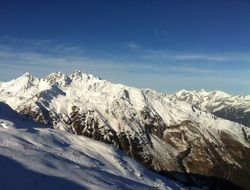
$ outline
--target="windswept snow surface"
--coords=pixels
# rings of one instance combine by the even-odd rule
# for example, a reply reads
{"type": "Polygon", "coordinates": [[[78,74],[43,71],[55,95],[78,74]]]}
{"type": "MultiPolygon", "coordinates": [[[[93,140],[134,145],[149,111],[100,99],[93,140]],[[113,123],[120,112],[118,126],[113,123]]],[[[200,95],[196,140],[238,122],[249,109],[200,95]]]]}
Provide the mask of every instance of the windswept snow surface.
{"type": "Polygon", "coordinates": [[[173,181],[158,175],[146,169],[131,158],[127,157],[120,151],[116,150],[110,146],[86,137],[74,135],[69,133],[48,128],[37,123],[27,118],[20,116],[4,103],[0,103],[0,190],[37,190],[52,189],[57,190],[100,189],[170,189],[186,189],[173,181]]]}

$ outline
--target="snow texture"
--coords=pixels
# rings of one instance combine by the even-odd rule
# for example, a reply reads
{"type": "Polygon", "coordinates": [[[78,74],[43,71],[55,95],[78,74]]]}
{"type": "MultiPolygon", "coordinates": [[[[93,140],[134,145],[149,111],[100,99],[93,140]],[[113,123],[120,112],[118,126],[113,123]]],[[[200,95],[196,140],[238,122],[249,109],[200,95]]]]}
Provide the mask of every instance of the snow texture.
{"type": "Polygon", "coordinates": [[[81,136],[74,135],[69,133],[48,128],[37,123],[27,118],[21,116],[14,112],[6,104],[0,103],[0,184],[1,190],[16,190],[21,189],[30,190],[58,189],[63,190],[98,189],[185,189],[185,188],[171,180],[156,174],[146,169],[131,158],[126,156],[120,151],[116,150],[110,146],[94,140],[81,136]]]}

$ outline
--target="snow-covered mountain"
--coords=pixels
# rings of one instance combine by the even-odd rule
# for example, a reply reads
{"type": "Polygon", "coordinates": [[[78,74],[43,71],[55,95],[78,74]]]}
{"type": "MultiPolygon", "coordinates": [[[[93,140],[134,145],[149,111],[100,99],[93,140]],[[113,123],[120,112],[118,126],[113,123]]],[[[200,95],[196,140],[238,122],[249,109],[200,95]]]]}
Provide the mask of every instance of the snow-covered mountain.
{"type": "Polygon", "coordinates": [[[228,180],[242,187],[250,189],[250,183],[248,179],[250,168],[249,164],[250,156],[250,129],[240,124],[217,117],[209,112],[207,106],[203,107],[203,99],[196,104],[182,97],[182,92],[172,95],[158,93],[152,90],[143,90],[119,84],[115,84],[91,75],[77,71],[69,75],[58,72],[39,79],[27,73],[14,80],[0,84],[0,101],[7,103],[17,111],[51,127],[76,134],[86,136],[113,145],[154,171],[160,172],[164,175],[186,182],[216,186],[222,181],[228,180]]]}
{"type": "Polygon", "coordinates": [[[58,131],[49,128],[19,115],[4,103],[0,103],[0,190],[18,190],[23,189],[28,190],[61,189],[59,190],[106,189],[160,189],[164,190],[169,189],[187,189],[175,182],[148,170],[129,157],[125,155],[121,152],[103,143],[81,136],[74,135],[66,132],[58,131]]]}
{"type": "Polygon", "coordinates": [[[248,127],[250,127],[250,95],[246,96],[240,95],[233,96],[223,92],[219,91],[217,91],[207,92],[203,90],[197,91],[190,91],[182,90],[175,94],[171,95],[170,94],[171,98],[175,99],[179,101],[184,101],[194,106],[195,107],[204,111],[207,111],[219,117],[233,121],[244,125],[248,127]]]}

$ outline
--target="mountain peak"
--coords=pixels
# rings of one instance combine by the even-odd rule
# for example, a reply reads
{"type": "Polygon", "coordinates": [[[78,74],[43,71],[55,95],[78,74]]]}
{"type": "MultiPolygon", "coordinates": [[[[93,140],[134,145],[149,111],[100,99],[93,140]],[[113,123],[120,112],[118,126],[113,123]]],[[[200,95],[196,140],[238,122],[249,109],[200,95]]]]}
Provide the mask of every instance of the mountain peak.
{"type": "Polygon", "coordinates": [[[200,93],[207,93],[203,88],[198,91],[200,93]]]}
{"type": "Polygon", "coordinates": [[[57,83],[64,84],[69,84],[71,81],[68,76],[63,73],[59,71],[51,73],[43,79],[48,82],[49,82],[50,86],[51,85],[57,82],[57,83]]]}
{"type": "Polygon", "coordinates": [[[71,74],[69,76],[72,80],[85,79],[85,80],[94,79],[101,80],[101,78],[99,77],[93,76],[95,75],[85,73],[79,70],[76,70],[71,74]]]}
{"type": "Polygon", "coordinates": [[[27,78],[32,78],[33,76],[28,72],[26,72],[19,77],[16,79],[27,78]]]}
{"type": "Polygon", "coordinates": [[[75,79],[83,78],[83,76],[87,76],[87,74],[79,70],[76,70],[68,76],[70,76],[70,78],[75,79]]]}
{"type": "Polygon", "coordinates": [[[79,70],[74,70],[72,74],[82,74],[83,72],[79,70]]]}
{"type": "Polygon", "coordinates": [[[22,83],[22,84],[30,82],[28,83],[32,83],[38,79],[29,73],[27,72],[25,73],[16,79],[14,80],[17,81],[18,81],[22,83]]]}
{"type": "Polygon", "coordinates": [[[55,78],[60,78],[65,75],[65,74],[59,71],[55,72],[53,72],[46,76],[46,78],[57,77],[55,78]]]}
{"type": "Polygon", "coordinates": [[[30,76],[32,75],[28,72],[26,72],[22,75],[25,76],[30,76]]]}
{"type": "Polygon", "coordinates": [[[191,91],[188,91],[184,89],[182,90],[181,90],[177,92],[176,93],[177,96],[181,96],[186,94],[190,92],[191,91]]]}

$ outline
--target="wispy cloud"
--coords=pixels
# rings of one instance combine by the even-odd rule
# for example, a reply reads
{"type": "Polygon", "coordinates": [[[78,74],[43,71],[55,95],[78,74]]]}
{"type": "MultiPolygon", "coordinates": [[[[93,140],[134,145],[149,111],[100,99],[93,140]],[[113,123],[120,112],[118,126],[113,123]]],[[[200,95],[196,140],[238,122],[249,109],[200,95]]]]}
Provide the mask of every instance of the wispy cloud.
{"type": "Polygon", "coordinates": [[[142,46],[138,43],[130,41],[129,42],[123,43],[121,44],[125,45],[125,47],[131,50],[135,50],[141,48],[142,46]]]}
{"type": "Polygon", "coordinates": [[[128,48],[133,49],[137,49],[141,47],[140,45],[133,42],[130,42],[126,45],[128,45],[128,48]]]}
{"type": "Polygon", "coordinates": [[[162,50],[153,50],[131,42],[127,43],[127,48],[136,49],[133,53],[131,57],[127,56],[131,51],[127,51],[125,55],[117,55],[107,51],[107,55],[112,54],[112,56],[107,56],[103,57],[96,54],[89,54],[88,49],[80,47],[74,44],[58,44],[50,41],[42,40],[16,40],[10,39],[4,42],[0,40],[0,80],[8,80],[22,73],[27,71],[41,77],[51,72],[58,70],[68,73],[76,69],[82,70],[88,73],[93,73],[106,79],[140,87],[148,87],[164,91],[175,91],[182,88],[191,89],[208,87],[210,90],[214,84],[216,89],[230,89],[230,85],[238,86],[237,88],[245,89],[250,85],[248,76],[250,67],[237,69],[225,66],[227,64],[246,62],[245,65],[249,65],[250,57],[248,53],[225,53],[221,54],[173,52],[162,50]],[[217,66],[220,62],[220,67],[217,66]]]}
{"type": "Polygon", "coordinates": [[[75,55],[80,55],[84,53],[85,51],[86,50],[81,47],[71,43],[64,44],[56,43],[50,40],[32,39],[20,39],[7,36],[0,38],[0,50],[4,50],[24,52],[35,52],[57,54],[67,54],[71,53],[75,55]]]}
{"type": "Polygon", "coordinates": [[[195,74],[204,73],[212,73],[216,71],[206,68],[197,67],[189,65],[173,65],[152,63],[145,63],[141,60],[122,60],[103,58],[97,58],[86,56],[74,54],[68,54],[64,53],[63,55],[52,54],[47,54],[31,52],[0,51],[0,65],[8,65],[13,68],[20,67],[30,67],[37,68],[35,67],[44,68],[46,71],[48,68],[52,71],[56,69],[70,70],[75,69],[83,69],[89,72],[94,72],[99,71],[105,72],[110,74],[119,73],[134,73],[143,74],[147,73],[154,74],[161,74],[173,72],[176,73],[197,73],[195,74]]]}
{"type": "Polygon", "coordinates": [[[148,49],[142,56],[147,59],[154,60],[164,60],[168,61],[172,60],[189,61],[203,61],[222,62],[233,61],[250,62],[250,52],[240,53],[231,53],[233,52],[217,54],[209,53],[203,54],[205,53],[181,52],[176,52],[164,50],[154,50],[148,49]]]}
{"type": "Polygon", "coordinates": [[[183,55],[178,55],[170,57],[170,58],[180,60],[202,60],[217,61],[224,61],[228,60],[228,57],[224,56],[209,55],[195,54],[181,54],[183,55]]]}

